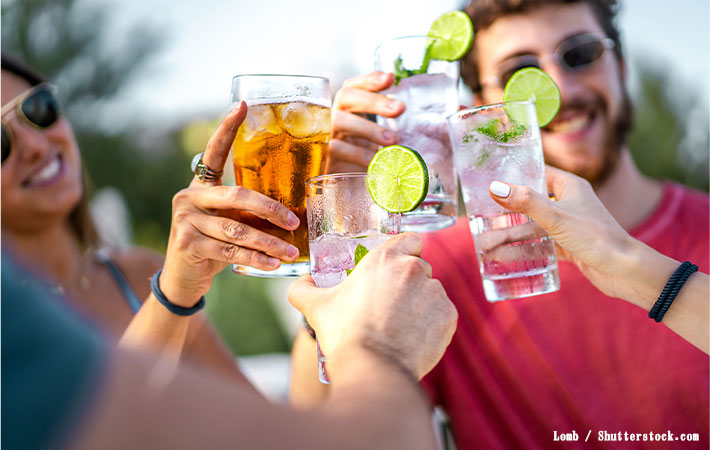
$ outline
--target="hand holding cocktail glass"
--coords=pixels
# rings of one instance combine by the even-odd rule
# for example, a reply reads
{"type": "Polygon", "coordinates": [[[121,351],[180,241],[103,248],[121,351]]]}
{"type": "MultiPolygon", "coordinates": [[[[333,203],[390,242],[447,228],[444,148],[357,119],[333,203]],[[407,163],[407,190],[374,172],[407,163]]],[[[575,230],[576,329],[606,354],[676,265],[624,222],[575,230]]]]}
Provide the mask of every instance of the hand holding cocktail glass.
{"type": "Polygon", "coordinates": [[[406,233],[392,237],[386,242],[374,248],[341,284],[328,288],[318,288],[311,276],[305,275],[290,286],[288,300],[307,317],[319,336],[333,374],[346,372],[334,370],[349,362],[353,353],[341,349],[354,348],[377,355],[383,363],[396,364],[419,379],[432,369],[450,342],[456,326],[457,313],[439,281],[432,279],[431,266],[421,258],[422,240],[416,234],[406,233]]]}
{"type": "MultiPolygon", "coordinates": [[[[173,197],[173,214],[165,264],[160,279],[160,285],[166,297],[179,306],[191,307],[209,290],[212,278],[229,264],[244,264],[264,270],[276,269],[284,261],[294,261],[298,256],[298,250],[285,241],[226,216],[236,211],[244,211],[264,219],[285,230],[293,230],[299,226],[299,219],[282,204],[264,195],[239,186],[222,186],[221,179],[202,181],[196,176],[187,188],[180,191],[173,197]]],[[[221,172],[228,158],[229,150],[235,136],[247,113],[247,105],[241,102],[231,110],[219,126],[207,145],[202,162],[214,172],[221,172]]]]}

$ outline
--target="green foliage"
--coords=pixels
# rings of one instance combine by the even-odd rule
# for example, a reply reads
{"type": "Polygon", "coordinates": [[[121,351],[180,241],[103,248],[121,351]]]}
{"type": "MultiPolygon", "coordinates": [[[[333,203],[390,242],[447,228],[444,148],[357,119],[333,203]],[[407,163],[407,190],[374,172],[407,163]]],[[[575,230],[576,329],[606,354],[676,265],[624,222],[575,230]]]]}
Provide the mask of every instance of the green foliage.
{"type": "MultiPolygon", "coordinates": [[[[210,291],[207,297],[206,311],[208,316],[224,340],[235,354],[242,356],[264,353],[279,352],[289,352],[291,347],[291,339],[284,331],[276,315],[272,305],[267,299],[269,286],[274,280],[244,276],[232,273],[231,266],[215,277],[210,291]]],[[[288,302],[285,298],[280,298],[276,301],[288,302]]]]}
{"type": "Polygon", "coordinates": [[[109,135],[97,133],[83,133],[82,138],[82,154],[92,180],[98,187],[113,186],[120,190],[125,197],[132,217],[136,245],[150,247],[164,254],[171,222],[172,206],[171,200],[173,195],[188,185],[192,176],[189,170],[190,156],[181,150],[178,135],[174,133],[166,135],[163,139],[153,142],[150,149],[142,148],[132,135],[109,135]]]}
{"type": "Polygon", "coordinates": [[[121,91],[148,61],[149,57],[163,45],[158,30],[144,24],[136,24],[125,31],[123,40],[107,42],[104,31],[109,27],[110,11],[105,3],[95,4],[70,0],[2,0],[2,52],[10,51],[58,85],[61,100],[81,143],[81,134],[84,129],[92,130],[96,125],[96,109],[101,103],[121,95],[121,91]]]}
{"type": "Polygon", "coordinates": [[[640,65],[640,87],[634,94],[634,127],[629,137],[629,146],[635,161],[642,172],[654,178],[665,178],[706,191],[709,187],[708,178],[710,173],[708,148],[710,141],[708,126],[708,109],[702,98],[697,97],[676,82],[671,82],[667,71],[645,63],[640,65]]]}

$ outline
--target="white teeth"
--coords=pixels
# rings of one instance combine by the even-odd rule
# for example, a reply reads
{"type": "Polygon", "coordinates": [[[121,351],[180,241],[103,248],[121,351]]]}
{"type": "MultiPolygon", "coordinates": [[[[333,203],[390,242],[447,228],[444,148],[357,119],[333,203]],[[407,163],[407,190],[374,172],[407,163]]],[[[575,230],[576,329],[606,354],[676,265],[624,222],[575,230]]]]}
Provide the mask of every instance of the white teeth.
{"type": "Polygon", "coordinates": [[[40,172],[31,178],[31,183],[40,183],[50,179],[57,175],[60,169],[61,165],[59,158],[55,158],[40,171],[40,172]]]}
{"type": "Polygon", "coordinates": [[[591,118],[587,115],[583,115],[572,119],[560,122],[555,123],[552,128],[554,132],[563,133],[574,133],[584,129],[588,124],[591,118]]]}

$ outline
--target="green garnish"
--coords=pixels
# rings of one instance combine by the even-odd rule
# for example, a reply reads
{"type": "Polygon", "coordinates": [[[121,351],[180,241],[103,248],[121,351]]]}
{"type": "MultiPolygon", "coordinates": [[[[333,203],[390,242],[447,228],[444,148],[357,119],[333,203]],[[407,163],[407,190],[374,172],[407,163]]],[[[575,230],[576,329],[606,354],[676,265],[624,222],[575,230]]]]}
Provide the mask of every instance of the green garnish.
{"type": "Polygon", "coordinates": [[[403,67],[403,61],[401,55],[396,58],[394,62],[395,86],[397,86],[401,80],[415,75],[426,74],[428,70],[431,59],[431,51],[434,41],[430,40],[427,45],[422,63],[418,69],[407,69],[403,67]]]}
{"type": "MultiPolygon", "coordinates": [[[[475,129],[475,132],[489,137],[498,142],[507,143],[523,135],[527,128],[523,125],[519,124],[515,124],[503,131],[499,130],[502,126],[499,119],[495,119],[475,129]]],[[[463,143],[469,143],[475,136],[472,134],[468,134],[463,137],[463,143]]]]}
{"type": "Polygon", "coordinates": [[[369,252],[367,248],[361,244],[358,244],[358,245],[355,250],[354,257],[354,264],[353,269],[346,269],[346,274],[349,275],[354,269],[357,265],[368,252],[369,252]]]}

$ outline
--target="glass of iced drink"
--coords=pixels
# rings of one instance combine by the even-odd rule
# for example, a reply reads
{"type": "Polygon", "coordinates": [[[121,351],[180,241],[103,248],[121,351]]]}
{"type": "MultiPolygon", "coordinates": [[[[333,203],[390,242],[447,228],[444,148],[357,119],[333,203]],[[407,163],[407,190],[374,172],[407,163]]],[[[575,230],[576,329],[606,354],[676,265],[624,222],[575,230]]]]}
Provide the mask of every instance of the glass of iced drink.
{"type": "Polygon", "coordinates": [[[527,186],[542,194],[547,194],[541,139],[534,102],[528,101],[502,103],[463,110],[449,117],[448,124],[467,214],[475,245],[486,298],[492,301],[531,296],[556,291],[560,285],[553,242],[535,222],[527,216],[509,211],[491,199],[488,186],[495,180],[527,186]]]}
{"type": "Polygon", "coordinates": [[[278,237],[296,246],[300,253],[299,259],[292,263],[283,263],[275,271],[264,271],[245,266],[235,265],[233,270],[238,273],[266,277],[296,277],[308,272],[309,255],[306,214],[305,180],[323,173],[330,132],[331,104],[329,82],[326,78],[288,75],[238,75],[233,78],[231,94],[232,105],[244,100],[248,106],[248,114],[233,143],[233,153],[236,184],[264,194],[282,203],[297,215],[301,221],[299,228],[293,231],[285,230],[246,212],[234,212],[234,218],[248,225],[278,237]]]}
{"type": "Polygon", "coordinates": [[[429,170],[429,190],[426,198],[419,208],[404,214],[402,220],[402,230],[420,232],[437,230],[450,226],[455,222],[458,211],[458,182],[455,171],[451,146],[446,125],[446,117],[458,110],[458,83],[459,65],[457,61],[449,62],[430,58],[428,49],[436,39],[424,36],[411,36],[397,38],[380,44],[375,51],[375,70],[395,73],[396,84],[382,92],[391,98],[398,99],[407,105],[403,114],[396,118],[377,117],[377,123],[395,132],[398,136],[399,144],[413,149],[421,154],[429,170]]]}
{"type": "MultiPolygon", "coordinates": [[[[367,252],[400,232],[401,217],[399,213],[389,212],[375,204],[366,186],[367,173],[345,173],[315,177],[306,182],[308,233],[310,252],[310,273],[319,287],[332,287],[344,281],[348,274],[367,252]]],[[[321,382],[328,383],[325,360],[318,345],[319,378],[321,382]]]]}

